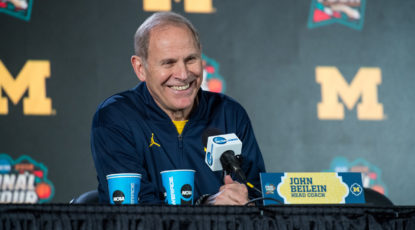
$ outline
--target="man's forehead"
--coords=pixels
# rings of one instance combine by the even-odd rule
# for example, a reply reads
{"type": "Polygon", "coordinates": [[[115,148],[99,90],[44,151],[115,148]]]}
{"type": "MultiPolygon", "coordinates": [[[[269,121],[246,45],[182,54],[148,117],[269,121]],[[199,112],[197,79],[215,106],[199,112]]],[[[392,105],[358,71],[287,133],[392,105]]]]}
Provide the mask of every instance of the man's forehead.
{"type": "Polygon", "coordinates": [[[191,31],[186,25],[182,24],[172,23],[167,23],[169,24],[164,24],[158,25],[151,29],[149,35],[149,42],[157,36],[163,35],[165,33],[172,29],[182,29],[188,32],[194,40],[195,39],[191,31]]]}
{"type": "Polygon", "coordinates": [[[180,42],[188,41],[190,42],[185,44],[193,43],[194,47],[195,48],[199,51],[198,45],[192,32],[186,25],[180,24],[164,24],[166,25],[161,25],[153,28],[150,32],[150,34],[148,44],[148,51],[149,57],[152,50],[153,52],[155,47],[159,51],[161,50],[157,48],[163,47],[164,48],[162,44],[167,44],[171,42],[170,38],[174,37],[175,36],[180,32],[173,30],[179,30],[186,31],[186,35],[182,34],[184,35],[179,39],[174,40],[180,42]],[[162,43],[165,42],[167,43],[162,43]]]}

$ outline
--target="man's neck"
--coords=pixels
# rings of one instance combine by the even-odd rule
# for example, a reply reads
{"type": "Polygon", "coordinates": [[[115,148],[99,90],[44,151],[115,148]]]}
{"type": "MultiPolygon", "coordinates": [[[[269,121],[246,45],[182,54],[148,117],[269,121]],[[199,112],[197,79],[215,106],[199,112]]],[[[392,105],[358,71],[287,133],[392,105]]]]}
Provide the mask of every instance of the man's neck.
{"type": "Polygon", "coordinates": [[[190,109],[187,113],[185,110],[179,110],[177,111],[172,111],[168,112],[168,116],[173,120],[176,121],[180,121],[187,120],[188,117],[190,113],[190,109]]]}
{"type": "Polygon", "coordinates": [[[173,110],[175,111],[164,109],[164,108],[160,106],[160,105],[156,100],[156,104],[169,116],[171,120],[177,121],[181,121],[188,120],[191,112],[192,112],[193,108],[198,106],[199,102],[197,96],[192,106],[189,108],[184,109],[180,110],[173,110]]]}

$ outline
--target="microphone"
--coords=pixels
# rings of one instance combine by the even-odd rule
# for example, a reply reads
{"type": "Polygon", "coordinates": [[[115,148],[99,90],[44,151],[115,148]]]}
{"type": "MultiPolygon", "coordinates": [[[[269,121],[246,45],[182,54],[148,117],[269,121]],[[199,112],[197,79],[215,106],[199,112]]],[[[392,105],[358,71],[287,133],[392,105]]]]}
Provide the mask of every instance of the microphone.
{"type": "Polygon", "coordinates": [[[246,179],[245,175],[240,166],[240,160],[237,158],[241,155],[242,143],[234,133],[221,135],[211,136],[207,137],[207,148],[206,152],[205,161],[212,171],[216,171],[223,170],[228,173],[234,173],[240,177],[245,183],[246,179]]]}
{"type": "Polygon", "coordinates": [[[220,158],[220,161],[224,170],[227,172],[232,172],[240,177],[240,178],[244,183],[246,182],[246,178],[245,174],[241,168],[240,165],[240,158],[237,157],[241,155],[236,156],[233,151],[227,150],[229,151],[225,151],[220,158]]]}
{"type": "Polygon", "coordinates": [[[245,185],[262,195],[262,192],[249,182],[247,180],[244,172],[240,166],[242,160],[241,151],[242,147],[242,143],[239,139],[234,133],[228,134],[224,134],[221,130],[214,128],[209,128],[205,130],[202,136],[202,141],[205,147],[206,154],[205,159],[206,164],[210,167],[212,171],[219,171],[223,169],[227,174],[232,173],[239,176],[239,177],[245,185]]]}

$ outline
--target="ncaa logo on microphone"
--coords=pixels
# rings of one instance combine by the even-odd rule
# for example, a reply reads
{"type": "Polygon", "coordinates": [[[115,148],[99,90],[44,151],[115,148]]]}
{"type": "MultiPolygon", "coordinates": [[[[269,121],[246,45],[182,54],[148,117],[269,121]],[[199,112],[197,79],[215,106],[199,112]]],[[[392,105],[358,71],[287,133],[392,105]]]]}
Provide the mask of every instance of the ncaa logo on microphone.
{"type": "Polygon", "coordinates": [[[207,162],[209,166],[212,166],[213,162],[213,158],[211,152],[207,152],[206,159],[207,157],[207,162]]]}
{"type": "Polygon", "coordinates": [[[227,142],[227,140],[225,138],[221,137],[215,137],[214,139],[213,137],[213,142],[217,144],[226,144],[227,142]]]}

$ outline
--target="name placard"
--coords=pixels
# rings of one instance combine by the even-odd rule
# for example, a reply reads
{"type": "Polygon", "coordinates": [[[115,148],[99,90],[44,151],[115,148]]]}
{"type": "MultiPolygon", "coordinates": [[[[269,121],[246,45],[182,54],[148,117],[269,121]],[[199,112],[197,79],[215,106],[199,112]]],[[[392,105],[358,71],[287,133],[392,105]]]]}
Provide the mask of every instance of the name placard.
{"type": "MultiPolygon", "coordinates": [[[[345,172],[341,173],[329,172],[312,173],[300,172],[289,172],[285,173],[260,173],[262,191],[263,197],[276,199],[285,204],[340,204],[365,203],[364,192],[362,184],[361,173],[353,172],[345,172]]],[[[278,202],[271,200],[264,200],[264,205],[279,204],[278,202]]]]}

